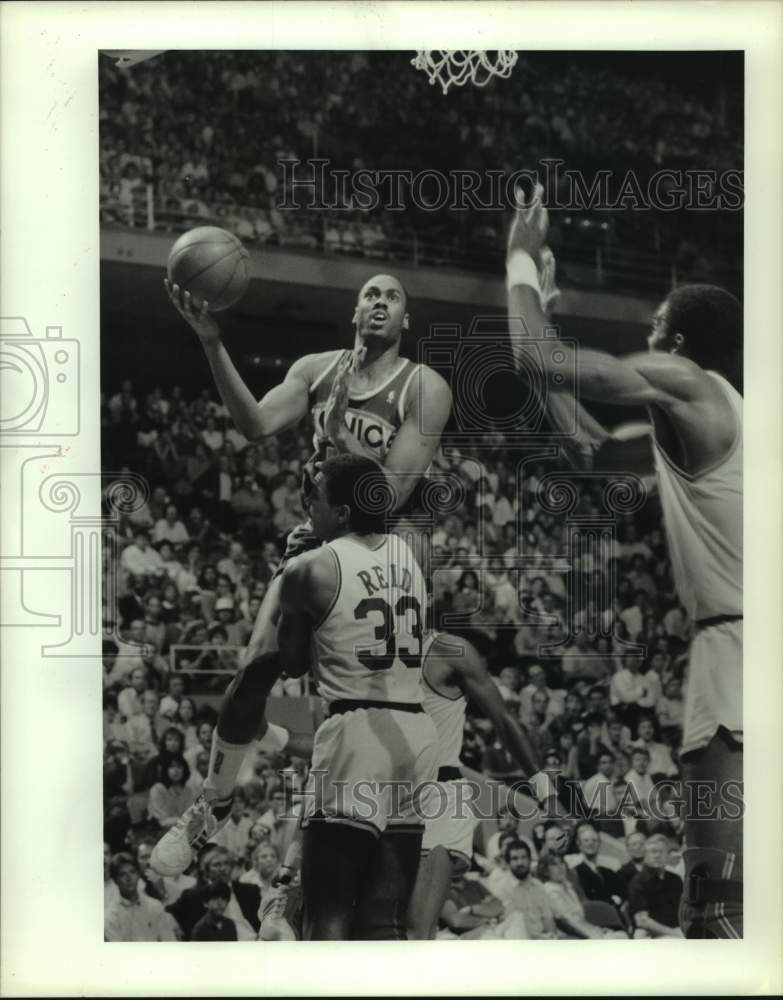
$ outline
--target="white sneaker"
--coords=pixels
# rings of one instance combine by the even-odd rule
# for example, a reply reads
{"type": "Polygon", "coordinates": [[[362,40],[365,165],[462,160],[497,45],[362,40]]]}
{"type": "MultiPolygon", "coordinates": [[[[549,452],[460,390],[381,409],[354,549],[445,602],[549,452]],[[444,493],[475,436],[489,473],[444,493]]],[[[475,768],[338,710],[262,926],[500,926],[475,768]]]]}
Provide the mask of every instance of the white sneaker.
{"type": "Polygon", "coordinates": [[[175,876],[184,872],[191,865],[194,855],[226,824],[231,810],[226,810],[226,815],[218,821],[212,810],[213,803],[209,802],[202,791],[193,803],[182,815],[174,826],[169,829],[153,848],[150,860],[151,867],[162,876],[175,876]]]}

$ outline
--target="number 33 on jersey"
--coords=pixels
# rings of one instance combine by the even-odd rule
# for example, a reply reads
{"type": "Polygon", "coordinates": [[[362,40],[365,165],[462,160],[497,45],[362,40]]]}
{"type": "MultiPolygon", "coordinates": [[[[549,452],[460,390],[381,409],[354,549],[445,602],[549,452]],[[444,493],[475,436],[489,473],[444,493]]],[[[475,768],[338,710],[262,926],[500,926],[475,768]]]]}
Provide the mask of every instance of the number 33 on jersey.
{"type": "Polygon", "coordinates": [[[338,583],[332,605],[314,631],[314,669],[320,695],[328,702],[343,699],[355,699],[415,703],[420,701],[419,683],[426,604],[426,587],[423,575],[408,545],[396,535],[386,535],[377,547],[371,548],[350,536],[331,541],[325,546],[335,561],[338,583]]]}

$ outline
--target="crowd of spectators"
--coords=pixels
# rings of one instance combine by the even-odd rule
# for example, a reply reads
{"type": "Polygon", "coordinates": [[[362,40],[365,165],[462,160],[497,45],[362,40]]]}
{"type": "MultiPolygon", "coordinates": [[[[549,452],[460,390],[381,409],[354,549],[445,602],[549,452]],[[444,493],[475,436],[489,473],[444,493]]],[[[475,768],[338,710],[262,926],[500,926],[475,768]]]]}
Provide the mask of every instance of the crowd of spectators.
{"type": "MultiPolygon", "coordinates": [[[[326,158],[330,171],[471,170],[486,178],[489,171],[534,170],[543,159],[562,159],[566,170],[579,171],[589,180],[600,170],[611,171],[616,183],[632,170],[643,190],[650,176],[661,169],[742,170],[741,98],[716,69],[668,80],[660,68],[542,53],[522,53],[510,79],[481,90],[471,86],[453,88],[446,99],[400,53],[370,52],[318,53],[263,51],[259,52],[168,52],[130,69],[117,69],[107,57],[100,62],[100,161],[103,222],[146,224],[148,189],[154,201],[155,225],[173,232],[211,221],[233,231],[246,242],[492,270],[499,266],[506,210],[424,211],[406,197],[406,211],[359,211],[350,194],[319,189],[319,201],[340,206],[334,210],[280,210],[279,204],[297,202],[299,195],[283,191],[282,159],[326,158]]],[[[740,233],[736,213],[632,210],[602,212],[553,212],[551,238],[565,281],[621,280],[633,286],[653,279],[658,292],[667,287],[673,263],[681,280],[714,279],[737,257],[740,233]],[[602,267],[596,275],[596,247],[601,247],[602,267]]]]}
{"type": "MultiPolygon", "coordinates": [[[[241,772],[232,818],[212,846],[224,853],[200,863],[198,887],[192,876],[160,880],[147,865],[150,846],[196,797],[206,776],[217,700],[235,671],[289,531],[304,518],[298,486],[302,466],[311,454],[306,426],[259,444],[249,443],[232,427],[225,410],[207,391],[188,400],[177,386],[138,393],[128,381],[101,397],[103,467],[144,476],[150,495],[121,513],[114,543],[107,535],[106,570],[117,568],[117,588],[105,587],[104,688],[104,838],[106,842],[107,937],[113,940],[256,936],[272,867],[281,858],[295,825],[287,810],[307,779],[307,760],[250,752],[241,772]]],[[[484,657],[509,712],[521,720],[558,794],[578,788],[590,811],[595,844],[583,828],[574,835],[583,886],[592,878],[594,851],[608,840],[629,845],[621,859],[645,872],[634,835],[663,835],[669,851],[682,842],[676,795],[690,624],[677,599],[655,499],[622,521],[612,543],[570,559],[566,517],[546,507],[545,477],[558,466],[535,461],[516,474],[523,457],[489,436],[482,451],[447,449],[435,464],[463,481],[465,501],[459,510],[438,519],[432,536],[434,620],[447,629],[465,631],[484,657]],[[567,572],[552,568],[567,557],[567,572]]],[[[557,861],[536,856],[545,846],[528,842],[506,851],[497,843],[476,848],[490,870],[485,889],[506,908],[485,916],[510,936],[592,936],[590,914],[581,914],[557,861]],[[525,934],[508,906],[523,895],[544,913],[546,900],[561,923],[531,918],[524,906],[525,934]],[[534,865],[545,887],[519,891],[509,878],[524,884],[534,865]]],[[[492,779],[510,783],[521,776],[488,722],[468,710],[462,763],[492,779]]],[[[620,924],[603,929],[623,933],[642,908],[640,892],[616,892],[620,924]]],[[[576,514],[599,513],[603,478],[584,479],[576,514]]],[[[468,903],[456,898],[443,919],[451,934],[472,930],[460,915],[468,903]]],[[[302,680],[279,681],[273,695],[303,695],[302,680]]],[[[635,926],[654,937],[662,933],[644,919],[635,926]]],[[[664,871],[657,853],[646,867],[664,871]]]]}

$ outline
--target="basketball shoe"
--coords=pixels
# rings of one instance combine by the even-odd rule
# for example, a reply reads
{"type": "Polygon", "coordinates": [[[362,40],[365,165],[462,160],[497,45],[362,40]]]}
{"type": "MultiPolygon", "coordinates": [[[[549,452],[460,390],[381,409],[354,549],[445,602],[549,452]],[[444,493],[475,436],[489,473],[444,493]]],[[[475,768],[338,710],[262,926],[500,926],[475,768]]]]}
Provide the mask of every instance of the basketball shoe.
{"type": "Polygon", "coordinates": [[[184,872],[190,865],[194,857],[226,823],[230,814],[232,796],[222,800],[208,800],[202,791],[193,803],[155,845],[150,858],[151,867],[160,874],[166,876],[175,876],[184,872]]]}

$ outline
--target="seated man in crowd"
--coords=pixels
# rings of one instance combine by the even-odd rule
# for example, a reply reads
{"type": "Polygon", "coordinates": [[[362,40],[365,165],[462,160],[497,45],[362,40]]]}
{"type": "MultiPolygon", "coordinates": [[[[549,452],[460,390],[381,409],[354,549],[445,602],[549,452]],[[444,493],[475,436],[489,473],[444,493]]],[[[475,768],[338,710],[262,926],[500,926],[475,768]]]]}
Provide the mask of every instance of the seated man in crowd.
{"type": "Polygon", "coordinates": [[[672,872],[666,870],[669,854],[669,843],[665,836],[657,834],[646,839],[645,858],[642,870],[634,876],[629,885],[628,893],[630,913],[636,927],[645,932],[647,936],[656,938],[667,937],[682,938],[683,934],[679,927],[678,914],[683,888],[683,881],[672,872]]]}
{"type": "Polygon", "coordinates": [[[619,808],[619,799],[614,786],[615,756],[612,751],[604,750],[598,755],[596,772],[583,782],[583,790],[586,802],[593,815],[593,819],[596,829],[614,837],[622,837],[625,831],[619,808]]]}
{"type": "Polygon", "coordinates": [[[646,850],[647,835],[639,829],[628,834],[625,839],[625,845],[629,860],[619,868],[618,874],[626,885],[626,891],[632,880],[643,869],[646,850]]]}
{"type": "Polygon", "coordinates": [[[119,890],[116,898],[107,907],[104,914],[104,940],[111,942],[139,942],[172,941],[176,938],[171,920],[162,903],[139,890],[140,871],[133,857],[126,853],[118,853],[110,861],[109,874],[119,890]]]}
{"type": "Polygon", "coordinates": [[[664,744],[654,740],[655,728],[654,720],[647,715],[640,719],[638,727],[638,739],[631,744],[635,748],[645,749],[649,756],[648,770],[653,779],[661,777],[671,777],[678,774],[678,770],[673,761],[669,748],[664,744]]]}
{"type": "Polygon", "coordinates": [[[627,788],[623,801],[637,818],[641,818],[649,814],[651,800],[653,793],[654,783],[649,771],[650,757],[646,747],[632,747],[630,756],[631,762],[631,768],[624,776],[627,788]]]}
{"type": "Polygon", "coordinates": [[[617,872],[598,864],[598,857],[600,850],[600,837],[594,826],[589,823],[583,823],[577,828],[576,841],[582,860],[574,867],[587,900],[599,900],[617,907],[621,905],[625,897],[625,887],[617,872]]]}
{"type": "Polygon", "coordinates": [[[553,910],[546,892],[540,882],[532,876],[532,858],[529,846],[522,840],[512,840],[505,845],[504,852],[506,871],[500,873],[503,877],[496,877],[497,869],[493,870],[487,880],[488,887],[504,905],[506,917],[516,911],[522,914],[529,939],[554,939],[558,937],[553,910]]]}

